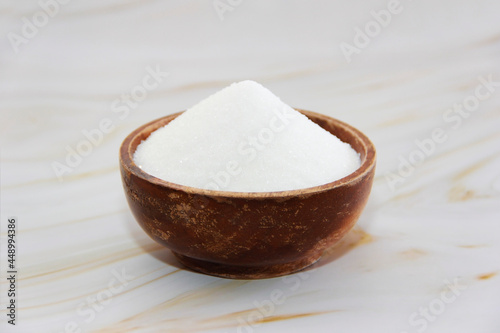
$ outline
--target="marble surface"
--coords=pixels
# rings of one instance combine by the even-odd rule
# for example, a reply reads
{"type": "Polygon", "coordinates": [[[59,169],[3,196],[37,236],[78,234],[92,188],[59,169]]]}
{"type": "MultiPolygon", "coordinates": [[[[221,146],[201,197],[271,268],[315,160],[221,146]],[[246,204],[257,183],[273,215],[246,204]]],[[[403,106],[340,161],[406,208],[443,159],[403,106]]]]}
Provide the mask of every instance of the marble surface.
{"type": "Polygon", "coordinates": [[[0,1],[1,259],[0,331],[5,332],[483,332],[500,332],[500,82],[500,3],[496,1],[283,1],[61,1],[43,1],[51,15],[44,14],[38,1],[5,1],[0,1]],[[355,229],[311,269],[283,278],[253,281],[222,279],[187,271],[178,264],[170,252],[153,242],[135,222],[124,199],[118,168],[118,147],[126,135],[143,123],[186,108],[232,82],[251,78],[266,86],[292,106],[327,114],[349,123],[366,133],[377,147],[378,159],[376,178],[370,200],[355,229]],[[7,325],[7,220],[12,216],[17,217],[17,326],[7,325]],[[86,134],[98,129],[103,133],[94,137],[95,144],[85,146],[86,134]],[[80,160],[67,152],[78,149],[86,153],[80,160]]]}

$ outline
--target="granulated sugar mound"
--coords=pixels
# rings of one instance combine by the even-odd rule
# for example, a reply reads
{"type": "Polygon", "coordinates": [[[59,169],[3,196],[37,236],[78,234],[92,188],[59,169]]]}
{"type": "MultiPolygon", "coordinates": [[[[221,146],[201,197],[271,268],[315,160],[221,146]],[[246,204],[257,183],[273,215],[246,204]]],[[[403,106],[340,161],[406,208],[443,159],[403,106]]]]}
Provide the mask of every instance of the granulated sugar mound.
{"type": "Polygon", "coordinates": [[[325,184],[344,177],[355,171],[360,165],[360,155],[348,145],[281,101],[278,97],[258,83],[251,81],[243,81],[231,85],[200,102],[162,128],[158,129],[139,145],[134,155],[134,161],[143,171],[156,177],[177,184],[206,189],[241,192],[262,192],[300,189],[325,184]]]}

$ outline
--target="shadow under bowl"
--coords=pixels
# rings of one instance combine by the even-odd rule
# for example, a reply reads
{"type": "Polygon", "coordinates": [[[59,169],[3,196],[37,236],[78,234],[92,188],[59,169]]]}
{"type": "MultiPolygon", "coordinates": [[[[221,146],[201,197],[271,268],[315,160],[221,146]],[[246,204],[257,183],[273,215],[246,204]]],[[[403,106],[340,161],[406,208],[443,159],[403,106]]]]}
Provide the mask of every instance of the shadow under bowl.
{"type": "Polygon", "coordinates": [[[348,143],[360,154],[361,165],[355,172],[339,180],[323,185],[303,189],[277,192],[234,192],[207,190],[171,183],[147,174],[134,163],[133,155],[138,145],[153,132],[167,124],[182,113],[177,113],[155,120],[136,129],[123,142],[120,149],[120,169],[126,198],[133,214],[140,225],[152,239],[172,250],[180,262],[192,269],[206,274],[228,278],[251,279],[269,278],[288,274],[301,270],[317,261],[325,249],[339,241],[356,223],[368,199],[374,178],[376,154],[373,144],[363,133],[347,124],[327,116],[312,112],[296,109],[311,120],[343,141],[348,143]]]}

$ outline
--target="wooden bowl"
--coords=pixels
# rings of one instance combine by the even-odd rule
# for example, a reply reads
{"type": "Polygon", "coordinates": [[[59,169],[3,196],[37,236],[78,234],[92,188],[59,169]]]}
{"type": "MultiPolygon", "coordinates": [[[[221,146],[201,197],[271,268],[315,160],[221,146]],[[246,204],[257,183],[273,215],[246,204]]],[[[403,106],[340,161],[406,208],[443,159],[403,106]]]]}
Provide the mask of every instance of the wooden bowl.
{"type": "Polygon", "coordinates": [[[153,121],[138,128],[125,139],[120,148],[120,167],[124,190],[130,207],[137,221],[152,239],[172,250],[180,262],[191,269],[208,274],[228,278],[255,279],[276,277],[300,270],[316,262],[321,256],[324,250],[339,241],[354,225],[366,204],[373,183],[376,155],[374,146],[366,136],[358,130],[342,122],[324,115],[302,110],[297,110],[319,125],[349,144],[361,155],[361,166],[353,173],[339,180],[323,185],[297,190],[274,192],[228,192],[200,189],[167,182],[144,172],[133,162],[133,155],[138,145],[154,131],[168,123],[181,113],[177,113],[153,121]]]}

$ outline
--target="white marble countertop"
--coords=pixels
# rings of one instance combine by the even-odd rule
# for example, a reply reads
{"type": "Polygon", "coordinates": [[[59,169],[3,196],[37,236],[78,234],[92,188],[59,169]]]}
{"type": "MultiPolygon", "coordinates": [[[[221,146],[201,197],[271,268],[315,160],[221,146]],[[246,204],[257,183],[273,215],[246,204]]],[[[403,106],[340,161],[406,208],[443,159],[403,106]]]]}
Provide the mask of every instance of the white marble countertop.
{"type": "Polygon", "coordinates": [[[91,1],[45,0],[0,2],[1,251],[0,330],[4,332],[394,332],[500,332],[500,26],[498,1],[256,1],[91,1]],[[287,277],[255,281],[227,280],[183,270],[168,250],[159,246],[145,234],[132,217],[123,194],[118,167],[118,148],[125,136],[143,123],[184,109],[234,81],[252,79],[264,85],[292,106],[327,114],[354,125],[368,135],[377,147],[378,159],[376,178],[370,200],[355,229],[337,246],[329,250],[313,269],[287,277]],[[8,324],[7,238],[9,217],[17,217],[16,326],[8,324]],[[102,128],[93,145],[87,146],[85,134],[102,128]],[[68,152],[79,149],[87,154],[78,158],[68,152]],[[146,88],[143,82],[152,73],[155,78],[146,88]],[[284,296],[278,300],[272,297],[277,289],[284,296]]]}

